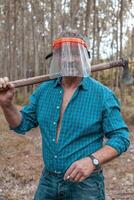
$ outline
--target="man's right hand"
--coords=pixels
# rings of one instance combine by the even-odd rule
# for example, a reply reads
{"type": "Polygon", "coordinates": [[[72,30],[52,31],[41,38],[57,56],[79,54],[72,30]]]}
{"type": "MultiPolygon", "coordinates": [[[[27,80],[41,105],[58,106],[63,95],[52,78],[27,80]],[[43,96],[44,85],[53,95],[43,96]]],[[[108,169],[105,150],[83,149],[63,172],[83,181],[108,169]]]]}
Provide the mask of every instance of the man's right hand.
{"type": "Polygon", "coordinates": [[[8,77],[3,77],[5,78],[0,78],[0,89],[2,89],[6,89],[2,91],[2,90],[0,92],[0,106],[3,107],[7,107],[11,105],[12,103],[13,98],[14,94],[14,85],[10,83],[8,77]]]}

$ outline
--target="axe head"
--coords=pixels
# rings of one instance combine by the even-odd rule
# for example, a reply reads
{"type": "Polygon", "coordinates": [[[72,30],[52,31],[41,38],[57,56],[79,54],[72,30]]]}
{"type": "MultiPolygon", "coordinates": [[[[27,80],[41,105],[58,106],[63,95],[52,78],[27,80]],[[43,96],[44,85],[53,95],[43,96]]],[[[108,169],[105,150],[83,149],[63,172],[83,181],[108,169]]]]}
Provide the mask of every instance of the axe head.
{"type": "Polygon", "coordinates": [[[127,85],[134,83],[134,77],[130,74],[128,66],[128,60],[123,60],[123,71],[122,78],[123,82],[127,85]]]}

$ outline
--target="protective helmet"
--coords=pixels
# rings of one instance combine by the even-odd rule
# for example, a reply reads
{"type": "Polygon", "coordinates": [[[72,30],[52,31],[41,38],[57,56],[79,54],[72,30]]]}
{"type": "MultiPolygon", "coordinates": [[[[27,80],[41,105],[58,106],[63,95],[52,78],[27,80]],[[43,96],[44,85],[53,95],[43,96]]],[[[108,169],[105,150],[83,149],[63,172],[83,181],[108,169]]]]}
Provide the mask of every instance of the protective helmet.
{"type": "MultiPolygon", "coordinates": [[[[52,58],[50,66],[50,70],[49,73],[52,74],[56,74],[58,73],[62,75],[60,76],[75,76],[84,77],[89,76],[91,70],[90,63],[90,56],[89,45],[89,41],[87,36],[77,32],[78,31],[65,31],[67,32],[62,32],[58,38],[53,42],[53,53],[51,53],[52,58]]],[[[50,55],[46,57],[50,57],[50,55]]]]}

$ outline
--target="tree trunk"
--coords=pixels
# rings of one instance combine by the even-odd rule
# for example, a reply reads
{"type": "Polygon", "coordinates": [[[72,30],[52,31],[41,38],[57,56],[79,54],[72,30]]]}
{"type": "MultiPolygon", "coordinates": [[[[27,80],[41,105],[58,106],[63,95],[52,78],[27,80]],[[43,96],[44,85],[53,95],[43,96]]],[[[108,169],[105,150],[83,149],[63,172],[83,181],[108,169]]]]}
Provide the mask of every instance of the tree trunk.
{"type": "MultiPolygon", "coordinates": [[[[123,54],[122,50],[122,46],[123,34],[123,13],[124,5],[122,4],[124,4],[123,0],[120,0],[120,58],[121,58],[123,54]]],[[[121,75],[122,77],[123,70],[120,70],[119,77],[120,82],[119,80],[120,86],[119,84],[121,96],[122,102],[124,102],[124,88],[123,84],[121,80],[121,75]]]]}
{"type": "Polygon", "coordinates": [[[7,66],[8,72],[8,76],[12,81],[13,79],[12,78],[12,74],[11,74],[9,69],[12,67],[12,63],[11,52],[11,34],[10,19],[10,13],[11,15],[10,10],[10,0],[8,0],[8,12],[7,16],[8,28],[8,42],[9,52],[8,57],[9,55],[8,64],[8,68],[7,66]]]}
{"type": "Polygon", "coordinates": [[[93,38],[92,51],[92,64],[94,64],[95,58],[95,45],[96,31],[96,0],[94,0],[93,3],[93,38]]]}
{"type": "MultiPolygon", "coordinates": [[[[22,41],[22,49],[21,53],[22,51],[21,60],[21,65],[22,77],[25,78],[26,78],[27,70],[27,68],[25,60],[25,27],[24,20],[25,16],[24,7],[24,2],[21,2],[21,32],[22,36],[21,34],[22,39],[21,37],[22,41]]],[[[27,96],[27,88],[23,88],[25,89],[23,91],[24,95],[25,100],[27,96]]]]}
{"type": "Polygon", "coordinates": [[[122,47],[123,33],[123,6],[124,8],[123,3],[124,3],[123,0],[120,0],[120,59],[122,56],[122,47]]]}
{"type": "Polygon", "coordinates": [[[14,40],[13,53],[13,59],[12,68],[12,72],[11,72],[13,76],[13,80],[16,80],[17,78],[17,71],[16,56],[16,29],[17,31],[16,26],[17,17],[16,10],[16,0],[14,0],[14,38],[13,42],[14,40]]]}
{"type": "Polygon", "coordinates": [[[51,0],[51,49],[52,51],[52,47],[54,36],[54,2],[55,1],[51,0]]]}
{"type": "Polygon", "coordinates": [[[85,24],[85,30],[86,34],[88,34],[90,29],[90,19],[89,21],[91,12],[92,1],[91,0],[87,0],[86,7],[86,11],[85,24]]]}
{"type": "MultiPolygon", "coordinates": [[[[119,58],[119,37],[118,39],[119,30],[118,26],[119,22],[119,5],[118,8],[116,19],[116,30],[117,28],[116,33],[116,49],[117,47],[116,54],[116,60],[120,59],[119,58]]],[[[115,91],[118,86],[119,88],[119,69],[115,69],[115,76],[114,85],[114,89],[115,91]]]]}

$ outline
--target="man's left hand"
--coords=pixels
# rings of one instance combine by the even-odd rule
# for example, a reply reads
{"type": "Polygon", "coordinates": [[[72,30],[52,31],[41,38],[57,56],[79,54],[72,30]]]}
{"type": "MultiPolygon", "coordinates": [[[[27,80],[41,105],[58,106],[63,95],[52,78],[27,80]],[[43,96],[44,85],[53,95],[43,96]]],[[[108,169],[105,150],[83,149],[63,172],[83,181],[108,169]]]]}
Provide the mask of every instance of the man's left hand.
{"type": "Polygon", "coordinates": [[[64,176],[64,180],[67,180],[75,182],[80,182],[84,180],[88,177],[89,177],[92,172],[94,171],[95,167],[92,163],[91,159],[89,158],[91,157],[88,157],[84,158],[80,160],[76,161],[69,167],[64,176]]]}

